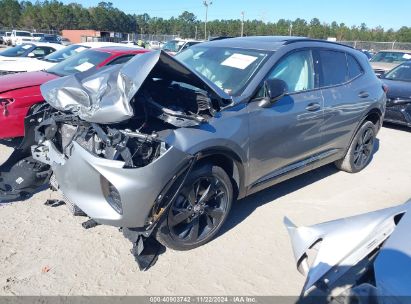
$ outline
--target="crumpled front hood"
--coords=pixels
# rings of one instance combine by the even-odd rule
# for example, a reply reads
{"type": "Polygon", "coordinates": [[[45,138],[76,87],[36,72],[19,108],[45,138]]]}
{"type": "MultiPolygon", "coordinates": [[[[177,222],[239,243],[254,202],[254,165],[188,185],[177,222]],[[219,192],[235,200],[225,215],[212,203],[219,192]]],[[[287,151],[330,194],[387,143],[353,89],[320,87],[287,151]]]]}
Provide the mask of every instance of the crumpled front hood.
{"type": "Polygon", "coordinates": [[[41,86],[42,95],[49,104],[60,111],[71,111],[85,121],[106,124],[121,122],[134,116],[131,101],[140,89],[147,78],[161,78],[165,76],[174,80],[186,83],[215,94],[223,99],[232,99],[229,95],[200,75],[172,57],[161,51],[147,53],[137,56],[125,64],[103,68],[97,71],[93,69],[49,82],[41,86]]]}

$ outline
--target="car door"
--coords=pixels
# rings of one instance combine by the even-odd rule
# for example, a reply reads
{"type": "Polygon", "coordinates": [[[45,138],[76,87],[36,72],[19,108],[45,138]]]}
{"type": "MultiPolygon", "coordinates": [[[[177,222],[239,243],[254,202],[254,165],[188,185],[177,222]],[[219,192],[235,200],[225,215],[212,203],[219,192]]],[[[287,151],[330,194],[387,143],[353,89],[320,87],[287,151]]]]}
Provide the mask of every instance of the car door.
{"type": "Polygon", "coordinates": [[[322,49],[317,49],[315,52],[319,60],[319,69],[320,85],[324,100],[324,122],[322,130],[323,136],[323,149],[333,151],[336,153],[344,153],[348,146],[358,124],[361,119],[365,109],[372,103],[368,81],[362,81],[362,77],[364,72],[361,66],[354,56],[342,51],[322,49]]]}
{"type": "Polygon", "coordinates": [[[323,121],[323,99],[320,91],[316,89],[316,80],[312,52],[309,48],[287,54],[276,63],[266,79],[282,79],[288,84],[288,94],[276,102],[269,108],[261,108],[258,101],[263,97],[262,89],[249,105],[249,123],[250,141],[249,145],[250,183],[255,185],[263,183],[281,175],[299,168],[308,159],[319,152],[321,144],[321,128],[323,121]]]}

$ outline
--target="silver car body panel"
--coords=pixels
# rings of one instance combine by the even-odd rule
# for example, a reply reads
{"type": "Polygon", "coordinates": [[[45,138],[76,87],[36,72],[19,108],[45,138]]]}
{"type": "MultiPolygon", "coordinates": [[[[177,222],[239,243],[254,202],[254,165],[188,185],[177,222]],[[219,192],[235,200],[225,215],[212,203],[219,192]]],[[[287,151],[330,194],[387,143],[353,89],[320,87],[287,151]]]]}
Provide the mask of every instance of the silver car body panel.
{"type": "Polygon", "coordinates": [[[373,212],[337,220],[306,227],[297,227],[286,217],[284,221],[290,236],[297,267],[307,278],[302,294],[305,295],[309,294],[318,282],[323,281],[326,276],[326,282],[331,283],[339,278],[347,272],[352,266],[357,264],[377,248],[389,237],[396,227],[394,219],[397,215],[405,213],[411,206],[411,200],[406,204],[373,212]],[[311,265],[308,265],[309,252],[314,247],[317,252],[311,265]],[[317,242],[318,246],[314,246],[317,242]]]}
{"type": "MultiPolygon", "coordinates": [[[[379,254],[374,263],[375,278],[377,287],[380,295],[384,297],[388,300],[393,300],[389,303],[408,303],[411,295],[411,244],[410,240],[411,222],[411,213],[407,212],[402,218],[397,227],[383,246],[379,253],[379,254]]],[[[406,205],[410,206],[410,202],[406,205]]]]}
{"type": "Polygon", "coordinates": [[[224,99],[229,100],[232,98],[222,90],[196,72],[189,69],[182,63],[173,58],[162,51],[157,51],[136,56],[124,65],[120,65],[103,68],[96,72],[95,69],[84,73],[79,73],[54,80],[46,83],[41,86],[41,91],[43,96],[48,103],[55,108],[62,111],[71,111],[85,121],[106,124],[121,122],[134,116],[133,109],[131,105],[131,101],[139,90],[149,75],[157,69],[166,68],[168,73],[175,73],[181,80],[200,88],[206,91],[214,93],[224,99]]]}
{"type": "Polygon", "coordinates": [[[172,147],[153,162],[147,166],[134,169],[125,169],[122,161],[110,160],[95,156],[86,150],[74,141],[70,151],[71,155],[66,157],[58,152],[52,145],[48,145],[52,152],[48,155],[55,155],[51,161],[53,171],[59,183],[60,190],[64,193],[65,197],[75,204],[87,214],[91,215],[97,223],[126,227],[144,227],[152,207],[157,197],[166,185],[173,177],[176,171],[168,170],[170,163],[176,168],[182,168],[193,157],[172,147]],[[122,204],[123,214],[116,212],[107,201],[102,188],[102,177],[110,182],[119,192],[122,204]]]}

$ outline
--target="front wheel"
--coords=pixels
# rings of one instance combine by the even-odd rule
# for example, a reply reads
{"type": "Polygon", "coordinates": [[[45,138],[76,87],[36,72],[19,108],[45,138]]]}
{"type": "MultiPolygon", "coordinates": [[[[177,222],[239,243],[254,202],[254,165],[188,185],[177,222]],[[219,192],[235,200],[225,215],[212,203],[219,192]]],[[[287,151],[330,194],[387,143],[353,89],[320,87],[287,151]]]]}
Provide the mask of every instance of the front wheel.
{"type": "Polygon", "coordinates": [[[159,225],[156,235],[157,240],[167,247],[176,250],[189,250],[200,246],[210,241],[217,233],[226,219],[231,207],[233,198],[233,188],[229,177],[225,171],[220,167],[209,164],[204,164],[193,170],[187,178],[185,183],[182,189],[165,216],[163,220],[159,225]]]}
{"type": "Polygon", "coordinates": [[[369,163],[371,161],[374,149],[374,145],[376,136],[376,129],[375,125],[371,122],[367,120],[361,127],[358,131],[353,140],[345,157],[335,163],[338,169],[345,171],[349,173],[356,173],[362,171],[369,163]]]}

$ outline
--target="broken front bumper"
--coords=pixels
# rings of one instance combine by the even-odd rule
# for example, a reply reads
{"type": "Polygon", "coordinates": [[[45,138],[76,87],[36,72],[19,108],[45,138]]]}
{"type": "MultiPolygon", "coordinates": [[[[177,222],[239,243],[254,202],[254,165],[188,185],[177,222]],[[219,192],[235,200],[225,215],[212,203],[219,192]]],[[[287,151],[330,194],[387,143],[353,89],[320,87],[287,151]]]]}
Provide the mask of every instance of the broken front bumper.
{"type": "Polygon", "coordinates": [[[41,145],[33,148],[33,157],[40,161],[51,165],[60,188],[66,198],[75,204],[98,223],[121,227],[138,228],[146,226],[152,208],[159,195],[169,182],[175,178],[177,173],[188,164],[192,156],[171,147],[162,155],[147,166],[133,169],[124,169],[124,162],[105,159],[92,154],[74,141],[68,157],[60,153],[52,143],[47,141],[41,145]]]}

